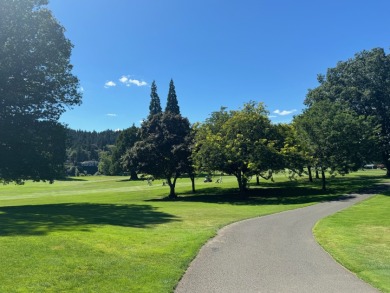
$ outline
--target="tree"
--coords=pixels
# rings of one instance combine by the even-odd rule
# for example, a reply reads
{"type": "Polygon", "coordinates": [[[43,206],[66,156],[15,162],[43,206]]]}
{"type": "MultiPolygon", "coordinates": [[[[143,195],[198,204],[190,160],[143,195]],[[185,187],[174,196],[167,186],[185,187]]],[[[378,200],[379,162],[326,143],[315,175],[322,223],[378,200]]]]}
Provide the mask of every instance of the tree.
{"type": "Polygon", "coordinates": [[[342,101],[352,110],[358,115],[362,115],[368,119],[374,119],[374,122],[380,126],[379,130],[377,134],[380,140],[378,151],[382,156],[382,160],[387,169],[387,176],[390,177],[390,55],[386,54],[382,48],[376,48],[369,51],[363,51],[356,54],[354,58],[343,62],[339,62],[336,67],[328,69],[326,76],[319,75],[318,80],[320,84],[317,88],[310,90],[305,101],[306,105],[310,106],[321,100],[338,101],[342,101]]]}
{"type": "Polygon", "coordinates": [[[130,180],[139,180],[136,172],[135,166],[129,165],[129,160],[126,159],[125,156],[127,150],[134,146],[135,143],[139,140],[138,135],[139,128],[133,124],[130,128],[128,128],[121,132],[115,144],[112,154],[111,160],[113,164],[113,174],[120,174],[121,172],[128,171],[130,172],[130,180]]]}
{"type": "Polygon", "coordinates": [[[63,127],[56,122],[60,116],[67,108],[81,103],[81,94],[79,90],[79,81],[71,72],[70,56],[72,47],[71,43],[64,35],[64,29],[56,20],[45,6],[48,2],[44,0],[23,0],[17,1],[3,0],[0,6],[0,171],[0,177],[3,182],[15,181],[20,182],[27,179],[42,180],[52,180],[62,174],[59,160],[65,160],[65,148],[63,148],[65,138],[63,127]]]}
{"type": "Polygon", "coordinates": [[[276,142],[272,140],[274,130],[267,116],[267,112],[262,103],[250,102],[244,105],[243,109],[236,111],[227,111],[224,107],[218,112],[212,113],[210,118],[197,129],[194,159],[199,168],[209,171],[217,170],[234,175],[237,179],[240,192],[244,196],[247,188],[247,184],[250,177],[257,174],[263,170],[272,168],[274,165],[274,160],[276,152],[274,147],[276,142]]]}
{"type": "Polygon", "coordinates": [[[155,115],[142,123],[139,135],[140,140],[136,142],[132,148],[128,152],[126,156],[130,165],[138,167],[138,171],[152,175],[157,178],[164,178],[167,182],[170,188],[169,198],[173,199],[177,197],[175,193],[175,186],[177,178],[188,170],[189,160],[191,153],[190,146],[191,142],[190,135],[190,124],[187,118],[184,118],[180,115],[175,115],[169,112],[155,115]]]}
{"type": "Polygon", "coordinates": [[[309,177],[309,181],[312,182],[312,176],[311,169],[314,164],[313,158],[308,151],[304,141],[300,140],[297,131],[297,126],[293,123],[291,124],[281,124],[277,125],[278,132],[282,133],[283,139],[283,146],[280,150],[283,160],[284,167],[290,170],[293,175],[298,174],[299,176],[304,172],[304,168],[307,167],[309,177]]]}
{"type": "Polygon", "coordinates": [[[165,112],[169,112],[173,114],[180,115],[180,111],[176,94],[174,83],[172,79],[171,80],[169,85],[169,89],[167,101],[165,112]]]}
{"type": "Polygon", "coordinates": [[[157,87],[155,81],[153,81],[151,87],[151,92],[150,97],[151,97],[149,109],[149,115],[148,117],[150,118],[154,115],[161,113],[162,111],[160,100],[160,99],[157,93],[157,87]]]}
{"type": "Polygon", "coordinates": [[[324,99],[313,104],[300,115],[295,117],[294,120],[300,140],[304,142],[310,155],[314,158],[322,173],[322,189],[326,190],[326,184],[325,171],[336,172],[344,174],[358,169],[372,155],[370,151],[376,145],[375,132],[376,128],[374,124],[363,116],[359,116],[344,104],[339,101],[333,102],[324,99]]]}
{"type": "Polygon", "coordinates": [[[114,169],[113,171],[114,165],[112,159],[112,154],[108,151],[101,151],[99,154],[99,158],[98,169],[99,173],[100,173],[104,175],[113,175],[114,173],[114,169]]]}
{"type": "Polygon", "coordinates": [[[10,125],[4,125],[0,118],[0,131],[1,135],[0,156],[0,179],[5,183],[12,181],[20,183],[27,179],[38,181],[43,179],[52,182],[56,179],[64,177],[65,145],[65,139],[66,135],[64,127],[59,123],[51,121],[36,121],[28,118],[31,117],[22,117],[23,119],[17,119],[11,122],[12,130],[7,132],[5,127],[10,127],[10,125]]]}

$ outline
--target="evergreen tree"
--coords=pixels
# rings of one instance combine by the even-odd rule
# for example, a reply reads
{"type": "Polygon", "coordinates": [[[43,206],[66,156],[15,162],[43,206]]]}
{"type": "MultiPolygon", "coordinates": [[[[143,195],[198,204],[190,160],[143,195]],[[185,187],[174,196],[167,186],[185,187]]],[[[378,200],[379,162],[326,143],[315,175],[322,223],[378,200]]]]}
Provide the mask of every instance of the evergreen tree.
{"type": "Polygon", "coordinates": [[[160,99],[157,93],[157,87],[155,81],[153,81],[151,87],[151,93],[150,95],[151,99],[149,109],[150,110],[149,115],[149,119],[155,115],[162,112],[161,104],[160,103],[160,99]]]}
{"type": "Polygon", "coordinates": [[[165,112],[169,112],[175,115],[180,115],[180,111],[176,94],[174,83],[172,79],[171,79],[169,87],[168,97],[167,99],[167,103],[166,107],[165,112]]]}

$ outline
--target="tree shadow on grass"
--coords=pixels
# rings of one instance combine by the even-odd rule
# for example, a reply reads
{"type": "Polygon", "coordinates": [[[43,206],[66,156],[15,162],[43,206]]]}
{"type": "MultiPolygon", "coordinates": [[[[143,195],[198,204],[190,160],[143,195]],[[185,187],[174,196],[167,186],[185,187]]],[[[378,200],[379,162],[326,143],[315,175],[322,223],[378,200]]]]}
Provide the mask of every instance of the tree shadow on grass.
{"type": "MultiPolygon", "coordinates": [[[[200,189],[195,194],[190,192],[181,193],[175,201],[190,202],[199,202],[238,205],[282,205],[300,204],[339,200],[345,200],[357,196],[349,193],[377,193],[383,190],[383,185],[377,185],[383,178],[383,176],[372,177],[358,176],[354,177],[337,177],[328,179],[328,190],[324,191],[321,188],[321,181],[318,180],[312,183],[300,180],[296,181],[278,182],[263,182],[258,186],[252,184],[247,192],[245,197],[241,196],[237,188],[222,188],[222,185],[213,187],[208,187],[200,189]]],[[[153,199],[147,201],[164,201],[168,199],[153,199]]]]}
{"type": "Polygon", "coordinates": [[[35,205],[6,207],[0,207],[0,236],[23,235],[45,235],[51,232],[58,231],[89,231],[89,229],[98,225],[110,225],[123,227],[146,228],[150,228],[156,225],[180,220],[176,216],[159,211],[155,208],[149,205],[125,205],[103,204],[77,203],[65,203],[63,204],[35,205]]]}
{"type": "Polygon", "coordinates": [[[87,179],[85,179],[78,177],[77,178],[73,177],[67,177],[59,179],[55,180],[57,181],[66,181],[64,182],[69,181],[71,182],[76,181],[87,181],[87,179]]]}
{"type": "MultiPolygon", "coordinates": [[[[198,202],[224,204],[237,205],[277,205],[281,204],[285,205],[290,204],[298,204],[318,202],[326,200],[334,200],[339,196],[332,194],[324,194],[321,190],[317,190],[312,188],[296,187],[294,189],[278,187],[270,188],[252,188],[247,191],[245,197],[241,196],[238,190],[233,188],[229,189],[224,189],[216,187],[209,187],[201,190],[194,194],[189,192],[180,194],[174,201],[187,202],[198,202]]],[[[147,201],[164,201],[168,199],[153,199],[147,201]]]]}

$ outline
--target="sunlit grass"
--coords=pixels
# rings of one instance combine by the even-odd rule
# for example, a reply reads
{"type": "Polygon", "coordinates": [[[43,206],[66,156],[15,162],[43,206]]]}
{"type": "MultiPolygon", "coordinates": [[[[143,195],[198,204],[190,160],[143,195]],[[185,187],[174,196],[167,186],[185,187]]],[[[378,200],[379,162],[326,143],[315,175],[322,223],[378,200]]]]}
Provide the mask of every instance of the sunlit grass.
{"type": "Polygon", "coordinates": [[[314,229],[315,235],[320,244],[338,261],[361,278],[385,292],[390,292],[390,191],[385,194],[376,196],[352,207],[320,221],[314,229]]]}
{"type": "Polygon", "coordinates": [[[28,182],[23,186],[8,185],[0,186],[0,292],[171,292],[200,247],[224,225],[240,220],[304,206],[338,196],[342,193],[355,190],[382,180],[384,172],[376,171],[348,177],[339,177],[330,181],[330,192],[323,195],[319,181],[309,184],[307,178],[290,182],[284,173],[275,177],[275,183],[262,182],[260,187],[252,186],[249,198],[243,199],[238,196],[236,178],[225,176],[223,184],[203,183],[203,178],[196,179],[197,194],[191,194],[191,183],[189,179],[180,179],[177,185],[178,201],[163,200],[169,191],[167,186],[162,186],[162,181],[154,181],[152,187],[141,181],[132,182],[123,177],[81,177],[66,181],[58,181],[53,184],[28,182]]]}

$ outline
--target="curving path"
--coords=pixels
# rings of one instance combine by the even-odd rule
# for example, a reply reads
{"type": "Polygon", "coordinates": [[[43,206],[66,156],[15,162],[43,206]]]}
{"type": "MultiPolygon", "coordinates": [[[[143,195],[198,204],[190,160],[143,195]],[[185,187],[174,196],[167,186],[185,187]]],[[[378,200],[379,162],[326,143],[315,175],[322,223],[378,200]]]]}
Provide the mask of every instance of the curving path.
{"type": "Polygon", "coordinates": [[[220,230],[217,236],[211,240],[203,247],[188,269],[175,290],[176,293],[186,293],[199,292],[203,293],[220,292],[248,293],[253,292],[297,292],[301,293],[340,292],[366,293],[379,291],[359,279],[333,260],[316,242],[312,234],[312,228],[318,220],[367,198],[378,191],[374,189],[363,194],[353,194],[337,201],[325,202],[299,209],[243,221],[228,226],[220,230]]]}

